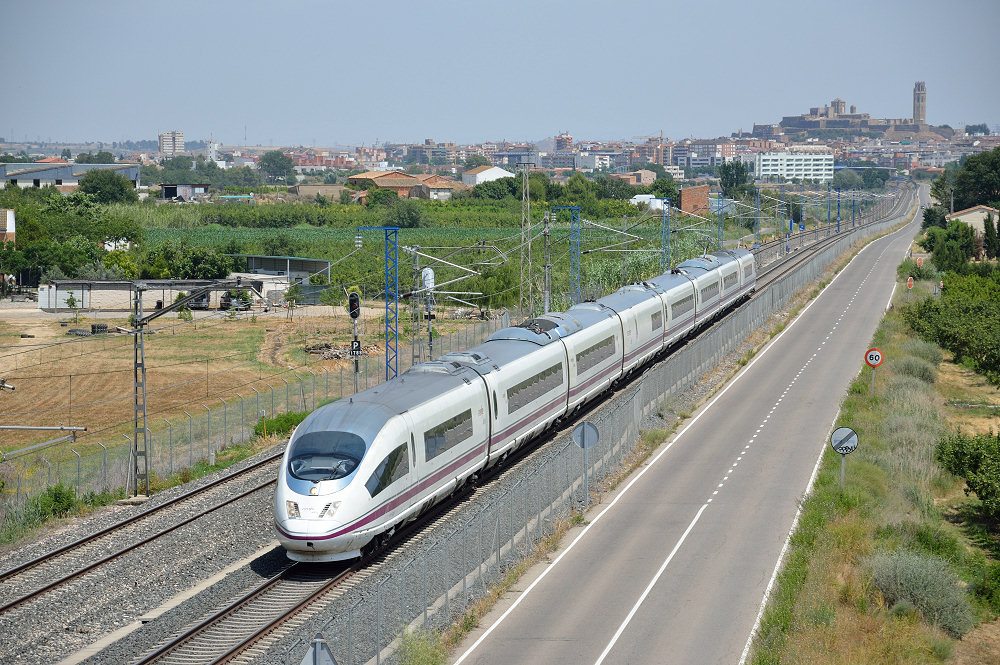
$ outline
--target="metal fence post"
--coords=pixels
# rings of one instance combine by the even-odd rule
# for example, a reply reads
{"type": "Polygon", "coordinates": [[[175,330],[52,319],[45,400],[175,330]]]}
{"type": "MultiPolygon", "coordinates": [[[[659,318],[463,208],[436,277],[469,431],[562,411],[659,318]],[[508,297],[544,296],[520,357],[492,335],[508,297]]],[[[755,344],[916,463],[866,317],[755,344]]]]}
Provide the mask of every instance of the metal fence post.
{"type": "Polygon", "coordinates": [[[193,466],[193,420],[191,414],[185,410],[183,412],[189,419],[189,466],[193,466]]]}
{"type": "Polygon", "coordinates": [[[206,409],[207,415],[207,437],[206,435],[207,450],[206,454],[210,457],[212,452],[211,437],[211,410],[207,406],[202,403],[201,405],[206,409]]]}
{"type": "Polygon", "coordinates": [[[241,403],[240,426],[240,442],[241,444],[245,442],[245,402],[244,398],[240,393],[236,393],[239,398],[241,403]]]}
{"type": "Polygon", "coordinates": [[[228,406],[224,399],[220,397],[220,401],[222,401],[224,408],[224,414],[223,433],[221,449],[227,447],[228,436],[227,432],[228,420],[228,406]]]}
{"type": "MultiPolygon", "coordinates": [[[[283,377],[279,377],[285,385],[286,399],[286,409],[285,413],[289,413],[289,385],[287,380],[283,377]]],[[[272,410],[273,413],[273,407],[272,410]]]]}
{"type": "Polygon", "coordinates": [[[103,476],[102,492],[106,492],[108,490],[107,477],[107,448],[100,442],[98,444],[103,450],[103,460],[102,464],[103,476]]]}
{"type": "Polygon", "coordinates": [[[81,464],[82,460],[80,454],[74,449],[70,449],[77,457],[77,478],[76,493],[79,497],[81,490],[81,464]]]}
{"type": "Polygon", "coordinates": [[[174,471],[173,466],[173,446],[172,425],[169,420],[164,418],[164,421],[168,424],[169,440],[169,473],[172,475],[174,471]]]}

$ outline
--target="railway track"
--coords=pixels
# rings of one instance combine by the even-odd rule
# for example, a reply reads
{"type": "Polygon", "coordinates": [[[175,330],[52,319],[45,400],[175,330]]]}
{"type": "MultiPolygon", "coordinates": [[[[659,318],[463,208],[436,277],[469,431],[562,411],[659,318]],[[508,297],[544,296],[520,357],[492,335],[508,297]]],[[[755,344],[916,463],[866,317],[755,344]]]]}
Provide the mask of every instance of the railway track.
{"type": "Polygon", "coordinates": [[[308,622],[348,592],[379,572],[383,564],[392,557],[406,556],[407,547],[419,547],[434,536],[429,533],[434,524],[444,522],[461,509],[474,495],[474,491],[460,491],[454,500],[441,504],[424,517],[408,525],[393,536],[385,550],[371,558],[345,562],[319,563],[288,562],[288,567],[231,602],[213,611],[132,663],[132,665],[211,665],[233,662],[253,662],[265,653],[271,646],[308,622]]]}
{"type": "Polygon", "coordinates": [[[112,561],[221,508],[272,485],[276,482],[274,469],[279,463],[281,451],[261,459],[246,467],[98,531],[43,554],[0,573],[0,614],[41,596],[112,561]],[[250,488],[231,496],[226,495],[227,487],[236,482],[244,480],[257,474],[262,478],[250,488]]]}

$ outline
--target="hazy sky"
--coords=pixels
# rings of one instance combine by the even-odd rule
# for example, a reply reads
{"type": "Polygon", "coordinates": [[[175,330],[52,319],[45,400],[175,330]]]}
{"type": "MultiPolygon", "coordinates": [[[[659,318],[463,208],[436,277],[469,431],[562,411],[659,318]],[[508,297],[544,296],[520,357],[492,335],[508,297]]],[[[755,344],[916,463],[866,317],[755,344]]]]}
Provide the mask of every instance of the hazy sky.
{"type": "Polygon", "coordinates": [[[0,24],[5,56],[0,72],[0,135],[10,140],[154,140],[158,132],[180,128],[188,139],[214,138],[228,145],[248,144],[324,145],[423,141],[538,140],[567,130],[577,139],[617,139],[662,132],[670,138],[719,136],[802,112],[838,97],[875,117],[911,117],[913,82],[926,81],[928,123],[1000,123],[999,0],[903,0],[779,1],[687,0],[672,2],[613,0],[376,1],[292,0],[277,2],[213,0],[42,2],[0,0],[0,24]]]}

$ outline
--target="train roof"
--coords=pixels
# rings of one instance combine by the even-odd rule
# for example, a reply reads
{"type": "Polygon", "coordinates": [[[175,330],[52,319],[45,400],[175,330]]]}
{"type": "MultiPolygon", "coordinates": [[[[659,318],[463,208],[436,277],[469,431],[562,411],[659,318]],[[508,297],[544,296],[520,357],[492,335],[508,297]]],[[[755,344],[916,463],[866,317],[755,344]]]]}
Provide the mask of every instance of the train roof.
{"type": "Polygon", "coordinates": [[[665,273],[647,280],[650,285],[660,289],[665,293],[667,293],[679,287],[686,287],[690,288],[691,281],[684,271],[675,271],[676,269],[668,273],[665,273]]]}
{"type": "Polygon", "coordinates": [[[716,254],[707,254],[700,256],[694,257],[678,264],[677,268],[685,271],[694,276],[699,276],[707,272],[720,268],[726,263],[732,262],[734,259],[728,256],[720,256],[716,254]]]}
{"type": "Polygon", "coordinates": [[[598,299],[597,302],[617,312],[622,312],[635,306],[653,299],[659,300],[658,292],[660,289],[640,284],[626,286],[613,293],[598,299]]]}
{"type": "Polygon", "coordinates": [[[311,413],[296,429],[297,434],[315,431],[349,431],[359,435],[369,445],[390,418],[441,396],[478,378],[472,370],[464,366],[433,361],[413,366],[402,374],[381,384],[323,406],[311,413]]]}
{"type": "Polygon", "coordinates": [[[492,337],[481,344],[465,351],[455,351],[442,356],[437,360],[448,362],[456,362],[464,366],[471,368],[480,374],[487,374],[506,365],[517,362],[523,362],[525,358],[531,354],[540,350],[539,346],[532,342],[514,338],[502,338],[496,339],[492,337]]]}

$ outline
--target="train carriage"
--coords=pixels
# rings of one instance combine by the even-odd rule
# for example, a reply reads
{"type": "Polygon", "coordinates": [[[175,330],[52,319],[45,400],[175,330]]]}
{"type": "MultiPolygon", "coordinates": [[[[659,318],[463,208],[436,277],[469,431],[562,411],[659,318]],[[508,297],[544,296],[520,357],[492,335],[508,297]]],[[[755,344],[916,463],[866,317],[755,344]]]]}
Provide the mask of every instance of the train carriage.
{"type": "Polygon", "coordinates": [[[666,320],[663,335],[663,348],[668,348],[685,337],[693,330],[695,323],[696,290],[694,281],[688,276],[677,270],[650,279],[647,283],[652,287],[657,290],[663,303],[666,320]]]}
{"type": "Polygon", "coordinates": [[[295,429],[278,474],[278,489],[274,495],[277,535],[292,559],[306,561],[325,561],[356,557],[366,544],[448,495],[485,464],[489,434],[485,387],[473,371],[460,367],[445,370],[418,366],[385,384],[320,408],[295,429]]]}
{"type": "Polygon", "coordinates": [[[657,290],[649,286],[639,284],[626,286],[607,296],[598,299],[596,304],[610,308],[620,317],[624,333],[623,375],[629,374],[655,356],[663,347],[663,337],[665,322],[663,302],[657,290]]]}
{"type": "Polygon", "coordinates": [[[533,320],[518,327],[503,328],[492,335],[484,343],[467,351],[446,354],[440,359],[458,363],[478,373],[485,382],[491,415],[489,465],[512,452],[566,413],[568,392],[568,364],[565,347],[557,340],[568,332],[552,321],[533,320]]]}

